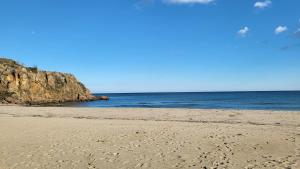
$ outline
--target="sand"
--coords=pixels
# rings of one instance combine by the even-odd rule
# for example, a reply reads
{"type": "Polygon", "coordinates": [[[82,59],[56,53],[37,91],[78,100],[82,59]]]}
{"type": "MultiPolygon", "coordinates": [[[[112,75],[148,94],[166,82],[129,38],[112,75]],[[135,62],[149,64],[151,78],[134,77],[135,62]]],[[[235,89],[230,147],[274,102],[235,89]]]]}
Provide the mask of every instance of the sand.
{"type": "Polygon", "coordinates": [[[233,169],[254,168],[285,168],[300,169],[300,112],[274,111],[232,110],[201,110],[179,109],[127,109],[69,108],[0,106],[0,169],[54,169],[58,168],[67,169],[120,169],[149,168],[155,169],[184,168],[198,169],[203,168],[233,169]]]}

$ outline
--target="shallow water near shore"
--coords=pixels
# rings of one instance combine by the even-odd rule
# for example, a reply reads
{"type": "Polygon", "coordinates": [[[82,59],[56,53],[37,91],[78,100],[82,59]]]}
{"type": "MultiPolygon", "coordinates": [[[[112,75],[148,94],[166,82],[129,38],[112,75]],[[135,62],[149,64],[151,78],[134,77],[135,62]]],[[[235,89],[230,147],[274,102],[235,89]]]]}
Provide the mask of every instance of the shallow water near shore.
{"type": "Polygon", "coordinates": [[[127,108],[125,107],[138,108],[188,108],[195,109],[193,108],[208,109],[238,109],[261,110],[300,110],[300,91],[272,91],[268,92],[264,91],[262,92],[183,92],[161,93],[108,93],[102,94],[100,93],[94,94],[99,96],[106,95],[110,97],[110,101],[96,101],[77,103],[68,103],[63,106],[72,107],[120,107],[127,108]]]}

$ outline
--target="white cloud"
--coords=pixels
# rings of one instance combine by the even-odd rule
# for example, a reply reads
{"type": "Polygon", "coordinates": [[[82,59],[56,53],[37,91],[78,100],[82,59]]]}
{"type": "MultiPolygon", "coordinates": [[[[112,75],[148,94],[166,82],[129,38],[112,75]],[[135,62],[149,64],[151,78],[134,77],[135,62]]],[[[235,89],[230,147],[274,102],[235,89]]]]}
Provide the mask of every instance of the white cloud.
{"type": "Polygon", "coordinates": [[[164,0],[164,2],[171,4],[209,4],[215,1],[216,0],[164,0]]]}
{"type": "Polygon", "coordinates": [[[246,34],[251,30],[247,27],[245,27],[241,29],[238,31],[238,34],[241,36],[246,36],[246,34]]]}
{"type": "Polygon", "coordinates": [[[263,9],[271,5],[272,4],[271,0],[266,0],[264,1],[259,1],[254,4],[254,7],[261,9],[263,9]]]}
{"type": "Polygon", "coordinates": [[[275,34],[279,34],[287,31],[289,29],[285,26],[278,26],[275,30],[275,34]]]}

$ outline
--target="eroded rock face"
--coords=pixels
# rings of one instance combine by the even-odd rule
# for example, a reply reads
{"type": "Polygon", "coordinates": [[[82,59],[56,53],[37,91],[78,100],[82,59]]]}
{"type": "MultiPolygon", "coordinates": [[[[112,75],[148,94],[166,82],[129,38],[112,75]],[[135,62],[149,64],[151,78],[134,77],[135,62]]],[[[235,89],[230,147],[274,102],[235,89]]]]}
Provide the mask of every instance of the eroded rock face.
{"type": "Polygon", "coordinates": [[[37,68],[25,67],[10,59],[0,58],[0,103],[15,103],[19,104],[24,103],[35,104],[52,103],[56,103],[74,101],[83,101],[94,100],[97,98],[91,94],[89,90],[72,75],[70,74],[55,72],[39,71],[37,68]]]}

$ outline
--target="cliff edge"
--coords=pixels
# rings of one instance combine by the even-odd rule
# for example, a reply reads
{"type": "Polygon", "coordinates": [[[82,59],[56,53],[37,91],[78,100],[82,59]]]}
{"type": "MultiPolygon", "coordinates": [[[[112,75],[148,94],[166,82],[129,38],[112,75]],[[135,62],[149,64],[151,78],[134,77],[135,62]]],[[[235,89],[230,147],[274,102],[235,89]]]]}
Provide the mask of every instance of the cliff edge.
{"type": "Polygon", "coordinates": [[[34,67],[26,67],[22,65],[17,63],[16,61],[4,58],[0,58],[0,103],[30,104],[39,104],[56,103],[67,102],[84,101],[95,100],[96,97],[92,95],[88,89],[72,75],[70,74],[55,72],[41,71],[34,67]]]}

